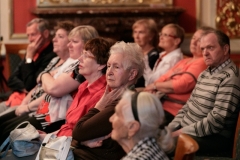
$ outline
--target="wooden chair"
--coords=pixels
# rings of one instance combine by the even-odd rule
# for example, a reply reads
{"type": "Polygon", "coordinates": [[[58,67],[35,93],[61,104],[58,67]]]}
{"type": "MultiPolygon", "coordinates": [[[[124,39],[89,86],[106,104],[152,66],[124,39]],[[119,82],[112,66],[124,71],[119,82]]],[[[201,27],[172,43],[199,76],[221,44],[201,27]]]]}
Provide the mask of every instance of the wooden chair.
{"type": "Polygon", "coordinates": [[[28,45],[28,44],[6,44],[6,52],[7,50],[6,57],[6,64],[7,64],[5,69],[7,73],[6,74],[6,78],[8,78],[18,65],[19,62],[23,59],[25,55],[24,51],[25,49],[25,53],[28,45]]]}
{"type": "Polygon", "coordinates": [[[239,136],[240,132],[240,114],[239,112],[238,119],[236,127],[234,140],[233,153],[232,157],[235,159],[236,159],[236,157],[240,158],[240,155],[237,154],[240,154],[240,153],[236,151],[239,150],[240,150],[240,134],[239,136]]]}
{"type": "Polygon", "coordinates": [[[183,133],[181,134],[180,134],[178,139],[175,153],[174,160],[192,160],[194,159],[195,153],[199,148],[199,147],[196,141],[188,135],[183,133]]]}
{"type": "Polygon", "coordinates": [[[13,72],[18,65],[21,61],[24,58],[27,47],[28,44],[6,44],[6,56],[1,59],[1,64],[0,87],[1,87],[0,94],[0,101],[4,101],[4,100],[8,99],[9,96],[11,92],[9,92],[9,90],[7,87],[6,81],[13,72]]]}
{"type": "Polygon", "coordinates": [[[238,121],[237,121],[235,133],[234,142],[232,157],[233,158],[221,157],[204,157],[200,156],[195,157],[195,160],[240,160],[240,112],[238,116],[238,121]]]}

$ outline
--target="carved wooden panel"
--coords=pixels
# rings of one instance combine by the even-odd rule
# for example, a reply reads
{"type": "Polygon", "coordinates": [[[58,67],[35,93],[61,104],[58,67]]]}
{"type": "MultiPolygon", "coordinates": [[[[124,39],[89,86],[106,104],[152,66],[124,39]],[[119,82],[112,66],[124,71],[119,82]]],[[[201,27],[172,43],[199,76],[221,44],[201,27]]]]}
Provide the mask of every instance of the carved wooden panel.
{"type": "Polygon", "coordinates": [[[240,5],[239,0],[218,0],[217,7],[217,13],[216,24],[217,28],[225,32],[229,37],[234,38],[239,38],[240,36],[240,5]]]}
{"type": "Polygon", "coordinates": [[[176,7],[157,7],[153,8],[149,7],[114,7],[109,8],[99,7],[94,8],[90,7],[88,8],[35,8],[32,12],[39,17],[48,19],[51,25],[52,26],[56,25],[56,21],[67,20],[71,20],[77,25],[91,25],[95,27],[98,31],[101,36],[113,38],[117,40],[132,41],[132,24],[137,20],[143,18],[153,18],[156,22],[158,26],[159,30],[166,24],[171,23],[178,23],[178,19],[180,15],[184,10],[184,9],[176,7]]]}

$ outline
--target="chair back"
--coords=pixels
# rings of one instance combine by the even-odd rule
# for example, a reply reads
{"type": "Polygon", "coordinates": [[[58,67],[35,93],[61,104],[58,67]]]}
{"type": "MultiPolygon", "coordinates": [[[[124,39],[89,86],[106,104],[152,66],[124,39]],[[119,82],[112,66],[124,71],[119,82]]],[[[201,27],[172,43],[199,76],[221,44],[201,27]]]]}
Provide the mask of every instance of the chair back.
{"type": "Polygon", "coordinates": [[[239,112],[238,119],[236,126],[234,141],[233,152],[232,158],[236,159],[236,157],[240,158],[240,114],[239,112]]]}
{"type": "Polygon", "coordinates": [[[9,94],[4,94],[7,92],[11,90],[7,87],[7,80],[21,61],[25,56],[26,51],[28,44],[5,44],[6,50],[6,56],[4,56],[0,57],[0,101],[5,100],[8,98],[9,94]]]}
{"type": "Polygon", "coordinates": [[[234,144],[233,154],[235,151],[235,155],[233,155],[233,159],[237,159],[236,160],[240,159],[240,129],[238,129],[238,135],[237,140],[234,144]]]}
{"type": "Polygon", "coordinates": [[[24,57],[25,56],[24,52],[22,55],[22,51],[24,51],[24,49],[26,53],[27,45],[29,44],[6,44],[6,52],[7,50],[6,57],[6,63],[10,65],[8,66],[6,66],[7,74],[6,78],[8,79],[9,77],[14,71],[18,65],[24,57]]]}
{"type": "Polygon", "coordinates": [[[199,148],[198,143],[192,138],[188,135],[183,133],[179,135],[178,139],[175,153],[174,160],[194,160],[195,153],[199,148]]]}

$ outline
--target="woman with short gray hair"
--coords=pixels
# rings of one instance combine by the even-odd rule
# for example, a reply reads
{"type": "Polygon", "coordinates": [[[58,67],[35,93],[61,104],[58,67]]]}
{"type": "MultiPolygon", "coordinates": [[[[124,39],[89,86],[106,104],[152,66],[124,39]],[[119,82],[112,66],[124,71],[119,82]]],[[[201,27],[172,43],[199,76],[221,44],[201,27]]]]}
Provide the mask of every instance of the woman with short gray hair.
{"type": "Polygon", "coordinates": [[[123,42],[118,42],[113,45],[110,50],[110,55],[109,59],[107,63],[107,70],[106,74],[107,86],[104,94],[94,107],[89,110],[87,114],[80,118],[75,127],[73,131],[72,137],[73,137],[72,143],[72,147],[75,147],[74,151],[75,159],[93,159],[104,160],[109,159],[114,160],[118,160],[123,157],[125,153],[122,148],[117,142],[112,140],[109,135],[111,133],[112,129],[109,119],[114,112],[116,104],[118,103],[122,95],[126,88],[132,88],[136,82],[138,78],[142,75],[144,67],[143,59],[143,55],[140,47],[135,43],[127,43],[123,42]]]}
{"type": "Polygon", "coordinates": [[[133,92],[128,90],[123,94],[122,98],[118,104],[115,109],[115,113],[110,117],[110,121],[113,129],[111,134],[111,138],[117,141],[122,147],[127,154],[122,160],[130,160],[134,159],[149,160],[169,160],[165,152],[171,152],[174,148],[174,142],[171,136],[171,132],[167,128],[161,129],[160,127],[164,121],[164,112],[161,104],[159,100],[155,95],[145,92],[133,92]]]}
{"type": "Polygon", "coordinates": [[[138,44],[134,43],[126,43],[122,41],[121,42],[117,42],[114,46],[111,47],[110,51],[110,55],[115,54],[122,54],[124,57],[123,65],[125,69],[125,70],[130,69],[136,69],[138,70],[138,74],[136,78],[136,80],[142,76],[145,67],[144,63],[142,51],[141,47],[138,44]]]}

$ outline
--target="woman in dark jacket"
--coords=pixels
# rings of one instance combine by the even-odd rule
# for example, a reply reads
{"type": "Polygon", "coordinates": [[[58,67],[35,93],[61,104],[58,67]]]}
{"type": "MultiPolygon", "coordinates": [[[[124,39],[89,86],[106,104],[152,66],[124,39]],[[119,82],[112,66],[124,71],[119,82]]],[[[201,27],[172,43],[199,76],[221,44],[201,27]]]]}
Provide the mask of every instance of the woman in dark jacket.
{"type": "Polygon", "coordinates": [[[143,63],[143,55],[140,47],[136,43],[131,43],[119,42],[112,46],[110,50],[110,57],[107,64],[107,71],[106,75],[107,85],[104,95],[102,97],[95,106],[95,107],[89,110],[87,114],[80,119],[76,125],[73,131],[72,137],[73,137],[72,145],[75,149],[74,150],[75,159],[93,159],[108,160],[121,159],[125,154],[120,145],[116,142],[111,139],[109,135],[111,133],[112,129],[109,119],[114,112],[116,105],[120,99],[123,92],[126,88],[131,86],[135,84],[138,78],[142,76],[144,67],[143,63]]]}

